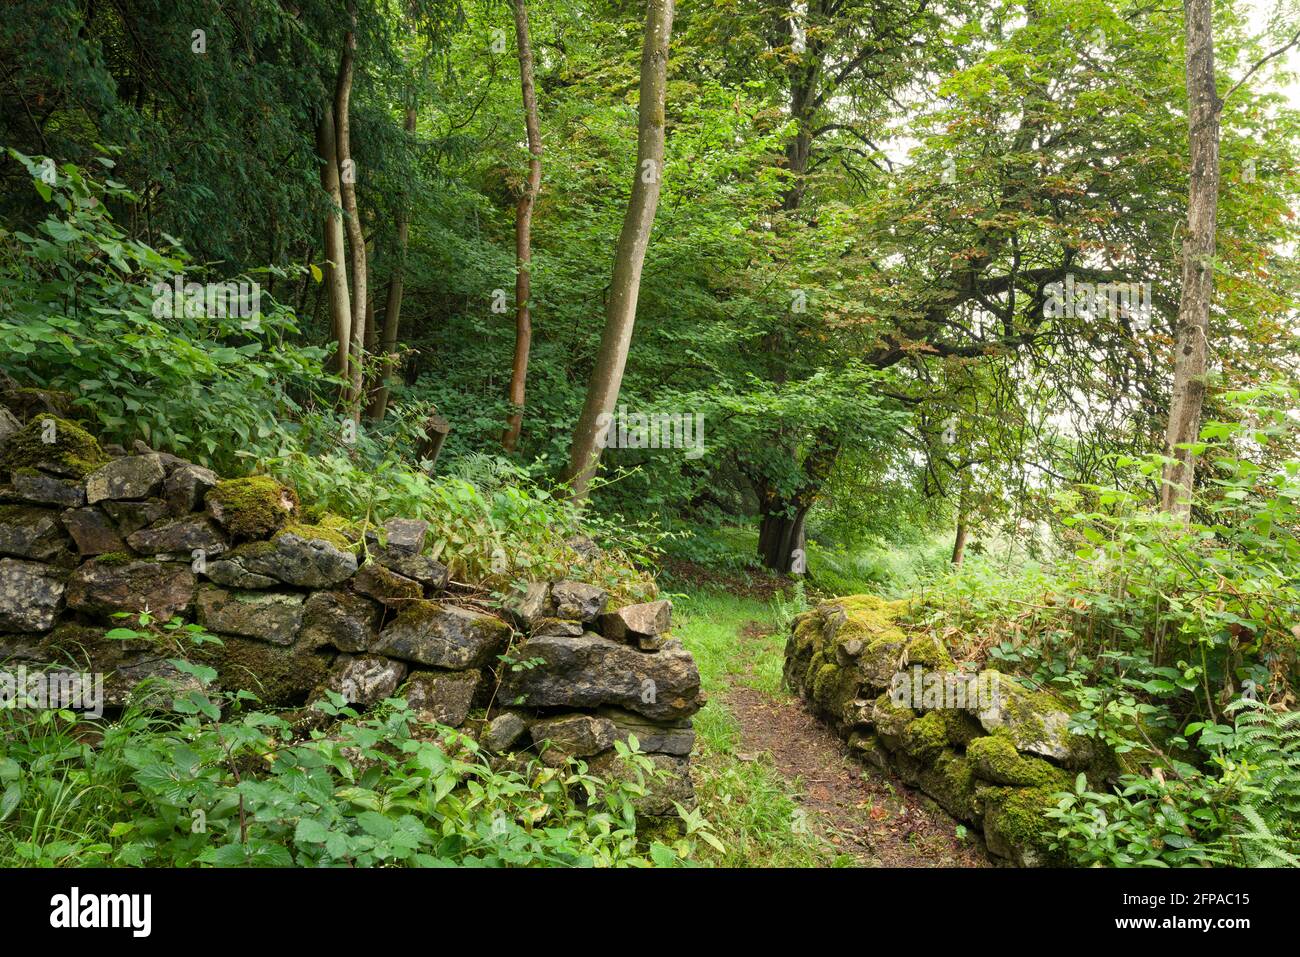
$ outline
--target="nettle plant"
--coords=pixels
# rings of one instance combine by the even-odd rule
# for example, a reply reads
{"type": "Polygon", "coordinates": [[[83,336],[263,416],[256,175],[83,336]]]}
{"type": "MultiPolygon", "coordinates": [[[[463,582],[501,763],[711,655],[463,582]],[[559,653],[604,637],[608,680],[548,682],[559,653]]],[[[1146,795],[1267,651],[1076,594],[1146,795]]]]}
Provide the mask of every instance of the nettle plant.
{"type": "MultiPolygon", "coordinates": [[[[690,860],[699,838],[717,844],[700,813],[681,810],[681,836],[666,842],[639,837],[635,803],[660,773],[633,738],[615,745],[625,774],[610,783],[590,774],[579,759],[554,768],[532,760],[494,767],[472,738],[453,729],[426,724],[399,699],[390,699],[363,717],[332,692],[313,706],[320,714],[306,722],[258,709],[250,691],[214,692],[215,670],[177,657],[169,663],[193,682],[173,699],[171,715],[130,705],[117,720],[88,722],[71,712],[7,713],[0,741],[0,858],[12,864],[50,865],[229,866],[676,866],[690,860]]],[[[138,628],[115,628],[117,638],[146,640],[212,640],[188,626],[142,622],[138,628]]]]}
{"type": "MultiPolygon", "coordinates": [[[[71,163],[56,167],[47,158],[29,157],[10,149],[7,156],[25,167],[50,212],[32,234],[0,228],[0,336],[4,341],[0,369],[23,384],[69,392],[77,409],[105,435],[125,439],[142,434],[150,443],[211,464],[228,464],[225,438],[234,435],[243,449],[274,448],[281,435],[280,419],[296,415],[322,385],[322,349],[292,345],[285,341],[299,332],[293,313],[264,293],[257,294],[259,309],[246,316],[225,297],[217,309],[178,308],[174,291],[181,276],[184,284],[213,278],[170,236],[165,251],[131,238],[114,220],[111,209],[128,209],[140,201],[125,185],[110,178],[98,178],[71,163]]],[[[115,162],[102,156],[99,162],[110,171],[115,162]]],[[[261,288],[244,276],[244,287],[261,288]]]]}
{"type": "MultiPolygon", "coordinates": [[[[1136,494],[1112,488],[1089,487],[1096,508],[1068,516],[1064,522],[1080,536],[1074,561],[1067,565],[1064,591],[1079,597],[1070,611],[1070,668],[1042,676],[1080,691],[1103,678],[1102,693],[1090,692],[1094,723],[1084,725],[1096,732],[1117,709],[1146,705],[1146,715],[1175,731],[1190,718],[1217,720],[1226,704],[1243,694],[1267,701],[1293,701],[1300,647],[1300,458],[1294,457],[1300,424],[1292,415],[1297,390],[1280,386],[1224,396],[1238,412],[1237,421],[1207,422],[1195,451],[1205,459],[1206,479],[1196,491],[1192,521],[1186,524],[1154,509],[1136,494]]],[[[1124,463],[1156,482],[1166,458],[1154,456],[1124,463]]],[[[1121,723],[1144,717],[1142,708],[1121,723]]]]}

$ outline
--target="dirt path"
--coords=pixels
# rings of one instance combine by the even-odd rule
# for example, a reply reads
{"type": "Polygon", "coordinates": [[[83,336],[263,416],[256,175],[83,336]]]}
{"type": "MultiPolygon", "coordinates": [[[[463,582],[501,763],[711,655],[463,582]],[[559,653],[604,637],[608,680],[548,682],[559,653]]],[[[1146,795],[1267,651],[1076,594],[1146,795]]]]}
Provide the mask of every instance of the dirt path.
{"type": "MultiPolygon", "coordinates": [[[[740,724],[742,740],[741,760],[755,760],[766,751],[778,772],[801,794],[807,825],[863,866],[890,867],[990,867],[977,835],[968,832],[964,840],[957,836],[958,823],[928,798],[904,785],[900,780],[852,758],[845,743],[809,713],[800,701],[785,695],[775,697],[744,684],[744,675],[722,697],[740,724]]],[[[754,644],[763,633],[761,624],[749,623],[739,636],[742,644],[754,644]]],[[[747,668],[753,661],[752,653],[743,655],[747,668]]]]}

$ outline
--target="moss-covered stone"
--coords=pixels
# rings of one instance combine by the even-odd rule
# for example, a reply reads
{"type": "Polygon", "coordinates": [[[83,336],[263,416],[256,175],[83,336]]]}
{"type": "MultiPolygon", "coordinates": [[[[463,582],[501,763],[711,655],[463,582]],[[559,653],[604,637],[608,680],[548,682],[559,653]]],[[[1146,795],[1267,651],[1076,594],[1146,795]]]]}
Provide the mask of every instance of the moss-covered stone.
{"type": "Polygon", "coordinates": [[[908,641],[906,649],[906,663],[910,666],[919,665],[930,670],[949,670],[955,667],[953,660],[945,647],[933,635],[923,634],[908,641]]]}
{"type": "Polygon", "coordinates": [[[944,749],[948,742],[946,723],[939,712],[930,712],[906,725],[901,736],[902,747],[905,752],[924,764],[928,764],[944,749]]]}
{"type": "Polygon", "coordinates": [[[304,522],[290,521],[282,527],[273,536],[274,540],[286,534],[294,534],[306,540],[320,540],[325,541],[343,550],[353,550],[360,540],[360,534],[354,525],[341,517],[329,512],[318,516],[318,520],[313,522],[304,522]]]}
{"type": "Polygon", "coordinates": [[[1013,786],[1044,787],[1056,790],[1068,790],[1072,783],[1068,773],[1040,758],[1021,755],[1008,735],[999,733],[978,738],[971,742],[966,751],[978,777],[993,783],[1013,786]]]}
{"type": "Polygon", "coordinates": [[[909,708],[895,703],[887,692],[876,698],[872,711],[872,719],[878,735],[887,746],[894,750],[900,750],[903,745],[903,737],[907,727],[917,719],[915,712],[909,708]]]}
{"type": "Polygon", "coordinates": [[[942,717],[946,728],[949,743],[958,748],[964,749],[974,740],[984,735],[983,728],[975,718],[967,712],[952,708],[945,708],[936,712],[942,717]]]}
{"type": "Polygon", "coordinates": [[[234,537],[244,539],[257,539],[266,538],[286,524],[299,505],[296,493],[267,476],[253,476],[220,482],[206,494],[206,506],[211,515],[234,537]]]}
{"type": "Polygon", "coordinates": [[[939,751],[917,777],[917,784],[950,814],[962,820],[974,822],[978,816],[975,794],[977,784],[970,761],[952,749],[944,748],[939,751]]]}
{"type": "Polygon", "coordinates": [[[1071,768],[1082,769],[1095,762],[1095,750],[1090,740],[1069,731],[1069,709],[1063,701],[1048,691],[1030,691],[1008,676],[994,672],[981,673],[980,709],[977,716],[985,730],[991,734],[1001,732],[1009,737],[1018,751],[1044,757],[1071,768]]]}
{"type": "Polygon", "coordinates": [[[1060,855],[1052,850],[1056,825],[1045,813],[1056,805],[1053,795],[1058,789],[1047,787],[1007,787],[980,790],[984,808],[984,832],[987,844],[992,853],[1009,859],[1022,866],[1061,865],[1063,861],[1060,855]]]}
{"type": "Polygon", "coordinates": [[[109,462],[109,458],[92,435],[79,425],[66,419],[52,416],[38,416],[30,421],[20,430],[12,435],[0,451],[0,467],[9,471],[38,468],[75,478],[82,478],[109,462]]]}

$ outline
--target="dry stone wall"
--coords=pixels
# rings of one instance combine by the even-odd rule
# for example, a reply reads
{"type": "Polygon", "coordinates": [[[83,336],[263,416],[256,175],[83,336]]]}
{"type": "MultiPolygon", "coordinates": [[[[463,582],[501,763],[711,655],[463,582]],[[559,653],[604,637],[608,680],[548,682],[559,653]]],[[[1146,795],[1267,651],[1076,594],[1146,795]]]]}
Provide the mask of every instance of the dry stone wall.
{"type": "Polygon", "coordinates": [[[1024,867],[1063,864],[1052,849],[1054,824],[1044,813],[1056,804],[1053,795],[1073,788],[1077,774],[1083,771],[1094,785],[1114,777],[1118,770],[1112,757],[1099,752],[1092,741],[1069,732],[1069,713],[1063,701],[1046,691],[1030,691],[1009,676],[992,670],[970,672],[958,669],[947,650],[930,635],[910,635],[896,623],[904,605],[865,595],[832,600],[797,618],[786,647],[785,683],[847,741],[853,754],[928,794],[952,816],[982,832],[987,848],[995,858],[1024,867]]]}
{"type": "Polygon", "coordinates": [[[429,526],[421,520],[395,519],[367,532],[329,515],[306,523],[294,491],[265,476],[223,480],[207,468],[146,448],[103,447],[77,424],[37,406],[0,410],[0,669],[67,669],[104,675],[104,702],[110,709],[147,694],[150,702],[165,702],[194,683],[169,662],[178,656],[152,640],[105,637],[146,612],[159,622],[179,619],[220,637],[221,642],[187,647],[185,656],[216,667],[220,688],[252,690],[266,707],[300,708],[330,690],[363,709],[396,694],[428,720],[469,731],[494,753],[536,753],[552,764],[574,755],[587,760],[595,773],[616,773],[614,744],[633,736],[666,774],[641,804],[645,814],[671,814],[673,801],[693,802],[688,760],[695,740],[690,717],[703,705],[698,671],[690,654],[669,633],[672,606],[665,600],[618,607],[603,588],[579,580],[531,583],[494,610],[449,587],[447,567],[428,554],[429,526]]]}

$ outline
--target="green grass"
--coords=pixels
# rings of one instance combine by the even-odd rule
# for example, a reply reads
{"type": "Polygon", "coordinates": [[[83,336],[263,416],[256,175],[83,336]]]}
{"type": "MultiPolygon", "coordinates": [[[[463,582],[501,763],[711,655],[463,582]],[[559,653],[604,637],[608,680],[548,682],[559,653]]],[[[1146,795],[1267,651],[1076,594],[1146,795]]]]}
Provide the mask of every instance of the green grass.
{"type": "Polygon", "coordinates": [[[758,622],[770,629],[774,624],[774,608],[754,598],[703,590],[676,600],[674,633],[695,656],[709,703],[695,718],[698,746],[696,770],[700,808],[727,851],[701,858],[700,863],[716,866],[813,867],[848,863],[827,844],[799,825],[798,804],[792,789],[765,757],[750,761],[740,761],[741,735],[737,721],[722,699],[729,687],[743,684],[774,695],[786,694],[780,687],[784,634],[775,633],[741,642],[738,636],[747,623],[758,622]]]}

